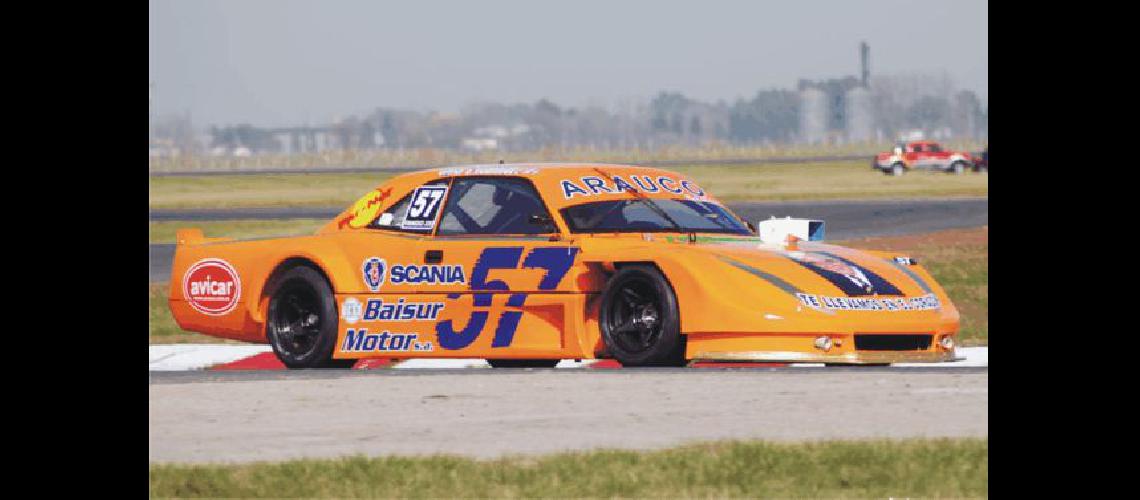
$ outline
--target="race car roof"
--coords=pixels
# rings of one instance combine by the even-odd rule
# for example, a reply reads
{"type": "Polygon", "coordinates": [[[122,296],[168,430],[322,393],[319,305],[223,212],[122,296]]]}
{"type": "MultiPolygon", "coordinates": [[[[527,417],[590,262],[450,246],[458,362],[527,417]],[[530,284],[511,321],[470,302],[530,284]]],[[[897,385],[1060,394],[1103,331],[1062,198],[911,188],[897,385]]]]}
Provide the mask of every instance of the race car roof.
{"type": "Polygon", "coordinates": [[[632,165],[589,163],[514,163],[510,164],[481,164],[452,166],[414,172],[395,177],[384,185],[394,187],[397,193],[409,191],[418,186],[436,179],[458,177],[510,176],[530,179],[551,208],[556,210],[579,203],[642,196],[653,198],[685,198],[706,201],[717,201],[692,179],[678,173],[656,168],[632,165]]]}

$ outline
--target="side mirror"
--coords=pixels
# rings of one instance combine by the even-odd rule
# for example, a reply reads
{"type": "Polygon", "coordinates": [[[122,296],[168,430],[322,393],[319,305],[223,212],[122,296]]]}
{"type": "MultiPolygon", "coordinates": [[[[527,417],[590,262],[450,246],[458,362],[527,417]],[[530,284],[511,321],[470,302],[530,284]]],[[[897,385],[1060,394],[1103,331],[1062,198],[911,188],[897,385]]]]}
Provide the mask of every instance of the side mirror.
{"type": "Polygon", "coordinates": [[[757,234],[757,229],[755,225],[748,221],[745,221],[748,228],[753,234],[757,234]]]}

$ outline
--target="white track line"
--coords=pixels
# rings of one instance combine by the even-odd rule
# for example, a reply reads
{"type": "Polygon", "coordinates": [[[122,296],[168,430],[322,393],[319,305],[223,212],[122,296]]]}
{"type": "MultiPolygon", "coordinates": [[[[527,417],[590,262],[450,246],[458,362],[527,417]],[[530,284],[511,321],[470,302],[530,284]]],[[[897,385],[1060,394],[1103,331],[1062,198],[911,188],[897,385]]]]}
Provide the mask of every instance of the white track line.
{"type": "MultiPolygon", "coordinates": [[[[236,361],[259,354],[272,351],[268,345],[238,344],[168,344],[150,346],[150,371],[178,371],[199,370],[215,365],[236,361]]],[[[489,368],[485,360],[476,358],[461,358],[457,359],[410,359],[394,365],[396,369],[489,368]]],[[[957,349],[958,356],[967,358],[961,361],[931,364],[921,363],[903,363],[892,365],[903,367],[988,367],[988,347],[966,347],[957,349]]],[[[595,360],[562,360],[556,368],[581,368],[592,364],[595,360]]],[[[819,367],[823,364],[794,364],[793,367],[819,367]]]]}
{"type": "Polygon", "coordinates": [[[214,365],[235,361],[266,352],[271,352],[271,347],[267,345],[245,344],[168,344],[164,345],[151,345],[149,354],[150,362],[150,371],[178,371],[199,370],[214,365]]]}

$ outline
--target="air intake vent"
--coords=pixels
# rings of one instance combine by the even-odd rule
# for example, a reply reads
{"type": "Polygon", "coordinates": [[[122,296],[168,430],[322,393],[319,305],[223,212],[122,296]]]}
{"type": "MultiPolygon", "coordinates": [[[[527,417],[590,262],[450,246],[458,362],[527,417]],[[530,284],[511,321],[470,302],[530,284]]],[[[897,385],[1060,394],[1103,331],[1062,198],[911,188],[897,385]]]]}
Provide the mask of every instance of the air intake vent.
{"type": "Polygon", "coordinates": [[[855,350],[878,351],[912,351],[929,349],[932,341],[932,335],[926,334],[855,334],[855,350]]]}

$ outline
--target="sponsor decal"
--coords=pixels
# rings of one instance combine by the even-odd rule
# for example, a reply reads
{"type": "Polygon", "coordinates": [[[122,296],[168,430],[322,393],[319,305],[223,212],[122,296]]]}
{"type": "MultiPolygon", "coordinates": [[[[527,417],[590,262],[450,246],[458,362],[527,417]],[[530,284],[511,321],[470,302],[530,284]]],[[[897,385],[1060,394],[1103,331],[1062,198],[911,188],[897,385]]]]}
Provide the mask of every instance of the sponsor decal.
{"type": "Polygon", "coordinates": [[[341,317],[347,324],[353,324],[360,320],[362,315],[362,306],[360,300],[350,297],[343,300],[341,311],[341,317]]]}
{"type": "Polygon", "coordinates": [[[394,333],[386,330],[378,333],[371,333],[365,328],[355,329],[349,328],[346,333],[341,348],[341,352],[429,352],[434,350],[433,342],[427,341],[422,342],[417,341],[419,333],[394,333]]]}
{"type": "Polygon", "coordinates": [[[395,265],[391,267],[389,280],[393,284],[401,284],[405,283],[412,284],[463,284],[467,282],[464,270],[461,265],[424,265],[410,264],[408,265],[395,265]]]}
{"type": "Polygon", "coordinates": [[[363,280],[370,290],[374,292],[379,290],[385,280],[387,267],[385,259],[377,257],[372,257],[365,260],[362,267],[363,280]]]}
{"type": "Polygon", "coordinates": [[[940,309],[940,302],[934,294],[928,294],[920,297],[904,298],[862,297],[833,297],[802,293],[795,293],[796,297],[805,305],[814,309],[827,310],[862,311],[886,311],[891,312],[933,310],[940,309]]]}
{"type": "Polygon", "coordinates": [[[362,321],[412,321],[435,320],[444,308],[444,302],[408,302],[407,299],[401,297],[394,302],[386,302],[381,298],[369,298],[363,310],[362,321]]]}
{"type": "Polygon", "coordinates": [[[377,215],[381,209],[383,201],[387,199],[391,194],[392,188],[373,190],[355,202],[349,211],[347,215],[338,220],[337,225],[338,230],[346,227],[353,228],[359,228],[367,226],[377,215]]]}
{"type": "Polygon", "coordinates": [[[439,171],[439,175],[444,177],[451,176],[474,175],[528,175],[537,173],[539,169],[533,168],[529,168],[511,167],[495,165],[473,165],[473,166],[450,168],[444,169],[439,171]]]}
{"type": "Polygon", "coordinates": [[[901,291],[896,287],[877,274],[850,261],[831,254],[820,252],[816,253],[808,252],[785,252],[786,256],[826,279],[849,296],[888,295],[902,295],[901,291]]]}
{"type": "Polygon", "coordinates": [[[192,265],[184,275],[182,283],[184,297],[191,307],[201,313],[209,315],[224,315],[235,309],[241,294],[241,285],[239,275],[233,266],[225,260],[213,258],[208,258],[199,261],[192,265]]]}
{"type": "Polygon", "coordinates": [[[417,188],[408,206],[405,216],[401,224],[401,229],[431,231],[434,227],[439,211],[448,189],[447,185],[430,185],[417,188]]]}
{"type": "Polygon", "coordinates": [[[663,191],[690,197],[703,198],[706,192],[694,183],[686,179],[680,181],[667,176],[660,176],[655,179],[650,176],[629,175],[628,180],[619,175],[615,175],[610,178],[598,176],[584,176],[577,179],[564,179],[559,182],[565,198],[569,199],[578,196],[590,196],[626,192],[632,192],[653,193],[663,191]]]}
{"type": "Polygon", "coordinates": [[[917,260],[910,257],[898,256],[893,258],[895,262],[901,265],[917,265],[917,260]]]}

